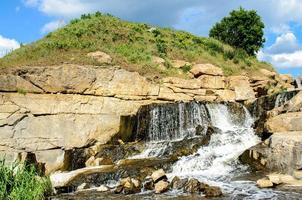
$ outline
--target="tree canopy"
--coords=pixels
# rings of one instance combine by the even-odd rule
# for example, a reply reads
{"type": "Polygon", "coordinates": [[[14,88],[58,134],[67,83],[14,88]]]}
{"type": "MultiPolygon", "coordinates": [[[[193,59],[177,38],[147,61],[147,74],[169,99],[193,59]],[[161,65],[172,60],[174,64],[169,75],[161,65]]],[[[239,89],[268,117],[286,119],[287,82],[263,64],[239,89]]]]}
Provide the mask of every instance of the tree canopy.
{"type": "Polygon", "coordinates": [[[210,31],[209,36],[224,42],[236,48],[242,49],[246,51],[250,55],[255,55],[263,45],[265,41],[263,28],[265,27],[260,16],[259,16],[255,10],[246,10],[240,7],[238,10],[231,11],[229,16],[225,17],[219,22],[214,25],[210,31]]]}

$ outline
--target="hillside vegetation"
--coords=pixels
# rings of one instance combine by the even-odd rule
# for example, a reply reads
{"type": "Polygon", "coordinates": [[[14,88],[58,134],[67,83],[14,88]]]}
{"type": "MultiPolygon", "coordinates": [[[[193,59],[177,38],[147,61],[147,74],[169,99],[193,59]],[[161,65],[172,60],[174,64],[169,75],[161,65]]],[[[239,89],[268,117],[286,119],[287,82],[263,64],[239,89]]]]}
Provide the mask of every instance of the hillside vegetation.
{"type": "Polygon", "coordinates": [[[69,24],[62,28],[45,36],[44,38],[33,43],[25,45],[0,59],[0,67],[55,65],[65,63],[92,65],[98,65],[97,61],[91,58],[87,57],[87,53],[99,50],[108,53],[113,59],[113,64],[118,65],[129,70],[137,71],[143,75],[149,74],[162,76],[180,74],[171,65],[171,61],[175,59],[181,60],[185,60],[191,63],[211,63],[222,68],[226,75],[246,73],[254,73],[260,68],[273,69],[269,64],[257,61],[255,57],[248,56],[244,51],[235,49],[214,39],[210,38],[199,37],[183,31],[178,31],[167,28],[152,27],[146,24],[126,22],[110,15],[98,13],[91,15],[84,15],[79,19],[74,19],[69,24]],[[152,60],[152,56],[157,56],[165,59],[165,68],[159,67],[152,60]]]}

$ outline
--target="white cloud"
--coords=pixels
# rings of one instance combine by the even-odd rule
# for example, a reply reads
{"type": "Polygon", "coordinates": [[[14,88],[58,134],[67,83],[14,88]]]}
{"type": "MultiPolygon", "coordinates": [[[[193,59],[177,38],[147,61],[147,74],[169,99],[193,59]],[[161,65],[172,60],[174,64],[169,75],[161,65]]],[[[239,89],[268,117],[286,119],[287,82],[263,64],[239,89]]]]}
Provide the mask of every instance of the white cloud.
{"type": "Polygon", "coordinates": [[[77,17],[84,13],[94,12],[98,10],[116,15],[124,19],[168,26],[175,26],[178,28],[188,28],[196,33],[207,35],[209,29],[213,24],[231,11],[242,6],[248,9],[256,9],[263,18],[267,26],[267,30],[273,32],[283,33],[288,30],[288,22],[295,21],[302,24],[302,16],[301,12],[302,8],[302,4],[301,0],[243,0],[229,1],[222,6],[222,0],[201,1],[201,0],[152,0],[147,1],[137,0],[54,0],[25,0],[26,5],[34,6],[44,13],[48,15],[66,19],[77,17]],[[198,14],[192,19],[186,22],[185,17],[191,15],[192,11],[198,14]],[[197,25],[198,31],[198,33],[195,29],[197,25]],[[203,28],[198,28],[200,25],[203,28]]]}
{"type": "Polygon", "coordinates": [[[42,33],[44,34],[45,33],[51,32],[59,28],[64,26],[65,24],[66,26],[66,22],[63,20],[55,20],[57,21],[53,21],[46,24],[42,27],[41,32],[42,33]]]}
{"type": "Polygon", "coordinates": [[[289,32],[281,35],[277,37],[275,43],[271,45],[271,46],[260,51],[257,55],[258,59],[270,62],[275,66],[278,68],[302,68],[302,44],[299,43],[294,33],[289,32]]]}
{"type": "Polygon", "coordinates": [[[4,56],[8,53],[20,47],[20,45],[17,41],[13,39],[9,39],[4,37],[0,35],[0,58],[4,56]]]}
{"type": "Polygon", "coordinates": [[[302,68],[302,51],[295,51],[297,52],[289,53],[284,53],[273,55],[271,57],[272,61],[271,62],[278,66],[280,68],[302,68]]]}
{"type": "Polygon", "coordinates": [[[296,51],[297,50],[302,49],[302,45],[299,44],[296,37],[294,33],[290,32],[286,33],[285,33],[277,37],[277,38],[274,44],[268,48],[267,47],[267,52],[272,54],[283,53],[291,53],[296,51]]]}

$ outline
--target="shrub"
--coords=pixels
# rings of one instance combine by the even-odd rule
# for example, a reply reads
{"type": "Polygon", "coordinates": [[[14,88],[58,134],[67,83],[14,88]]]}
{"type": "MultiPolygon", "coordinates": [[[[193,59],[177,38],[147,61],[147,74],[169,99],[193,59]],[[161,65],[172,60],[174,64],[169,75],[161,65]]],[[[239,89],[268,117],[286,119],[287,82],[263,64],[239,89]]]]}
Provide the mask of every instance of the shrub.
{"type": "Polygon", "coordinates": [[[38,174],[34,166],[26,164],[14,164],[11,166],[7,166],[4,160],[0,160],[0,199],[7,200],[38,200],[45,199],[46,195],[50,195],[51,191],[51,184],[49,179],[45,177],[43,178],[38,176],[38,174]]]}

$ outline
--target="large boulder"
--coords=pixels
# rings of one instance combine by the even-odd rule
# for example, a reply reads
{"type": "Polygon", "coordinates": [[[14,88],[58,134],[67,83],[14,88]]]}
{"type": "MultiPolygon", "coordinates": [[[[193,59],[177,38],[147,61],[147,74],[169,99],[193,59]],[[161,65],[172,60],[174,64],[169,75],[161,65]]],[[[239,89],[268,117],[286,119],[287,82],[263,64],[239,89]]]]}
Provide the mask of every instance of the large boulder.
{"type": "Polygon", "coordinates": [[[284,105],[284,110],[286,110],[288,112],[297,112],[302,111],[302,91],[301,91],[296,95],[284,105]]]}
{"type": "Polygon", "coordinates": [[[244,76],[229,76],[227,82],[228,80],[228,85],[229,89],[234,90],[235,92],[236,99],[234,100],[241,101],[250,99],[254,99],[255,97],[255,93],[253,89],[250,85],[248,77],[244,76]]]}
{"type": "Polygon", "coordinates": [[[190,71],[196,78],[202,75],[208,75],[219,76],[223,76],[223,72],[222,69],[211,64],[195,64],[190,71]]]}
{"type": "Polygon", "coordinates": [[[267,120],[266,125],[265,123],[266,129],[267,131],[271,133],[277,132],[296,131],[302,131],[302,112],[293,112],[291,113],[286,113],[275,116],[267,120]]]}
{"type": "Polygon", "coordinates": [[[244,153],[240,158],[243,162],[251,165],[257,169],[267,169],[271,171],[275,171],[289,173],[302,168],[302,131],[298,132],[283,132],[275,133],[267,140],[251,148],[244,153]]]}

